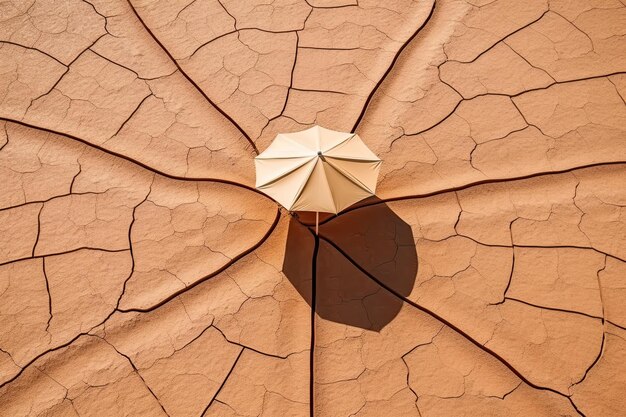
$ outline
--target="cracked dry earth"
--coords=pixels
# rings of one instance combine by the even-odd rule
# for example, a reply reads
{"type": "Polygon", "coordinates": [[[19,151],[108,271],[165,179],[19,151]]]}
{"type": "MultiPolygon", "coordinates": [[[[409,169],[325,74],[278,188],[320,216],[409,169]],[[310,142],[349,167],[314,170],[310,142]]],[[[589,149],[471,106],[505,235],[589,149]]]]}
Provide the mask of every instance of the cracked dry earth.
{"type": "Polygon", "coordinates": [[[329,416],[624,416],[626,400],[626,5],[616,0],[169,0],[16,0],[0,2],[0,416],[329,416]],[[316,240],[308,213],[293,217],[254,189],[254,155],[266,148],[277,132],[299,131],[313,124],[357,133],[384,162],[376,199],[367,200],[336,217],[324,217],[316,240]]]}

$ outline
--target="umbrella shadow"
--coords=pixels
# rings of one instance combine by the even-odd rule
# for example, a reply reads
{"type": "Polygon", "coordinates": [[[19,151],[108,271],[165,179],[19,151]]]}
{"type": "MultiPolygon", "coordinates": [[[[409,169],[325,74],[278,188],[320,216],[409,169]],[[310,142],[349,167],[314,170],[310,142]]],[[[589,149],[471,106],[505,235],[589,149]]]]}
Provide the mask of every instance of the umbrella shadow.
{"type": "Polygon", "coordinates": [[[311,213],[300,214],[300,218],[290,220],[283,267],[283,272],[310,306],[315,303],[315,311],[322,319],[370,330],[379,331],[395,318],[402,307],[403,301],[379,285],[378,281],[404,297],[412,292],[418,269],[418,260],[411,227],[392,211],[386,204],[381,203],[348,212],[321,225],[319,231],[319,246],[315,254],[314,235],[302,224],[311,225],[315,218],[311,213]],[[314,287],[316,297],[312,297],[314,287]]]}

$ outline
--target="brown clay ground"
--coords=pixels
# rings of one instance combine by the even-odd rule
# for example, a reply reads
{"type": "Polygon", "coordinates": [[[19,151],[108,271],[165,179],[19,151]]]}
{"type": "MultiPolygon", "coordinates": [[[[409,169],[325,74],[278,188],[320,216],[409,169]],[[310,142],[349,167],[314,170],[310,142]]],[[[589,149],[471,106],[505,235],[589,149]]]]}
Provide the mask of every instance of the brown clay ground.
{"type": "Polygon", "coordinates": [[[626,6],[618,0],[305,0],[16,0],[0,2],[0,414],[4,416],[358,416],[624,416],[626,403],[626,6]],[[377,199],[323,223],[317,244],[304,214],[295,220],[254,189],[253,156],[267,146],[277,132],[300,130],[314,123],[338,130],[355,131],[384,161],[377,199]]]}

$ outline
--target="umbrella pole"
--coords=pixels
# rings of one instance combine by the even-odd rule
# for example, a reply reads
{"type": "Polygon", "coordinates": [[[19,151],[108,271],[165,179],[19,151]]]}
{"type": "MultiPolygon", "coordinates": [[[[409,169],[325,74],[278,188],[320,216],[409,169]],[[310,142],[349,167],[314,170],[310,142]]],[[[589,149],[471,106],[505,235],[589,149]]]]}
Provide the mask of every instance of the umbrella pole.
{"type": "Polygon", "coordinates": [[[315,230],[317,236],[318,234],[319,218],[319,212],[316,212],[316,228],[315,230]]]}

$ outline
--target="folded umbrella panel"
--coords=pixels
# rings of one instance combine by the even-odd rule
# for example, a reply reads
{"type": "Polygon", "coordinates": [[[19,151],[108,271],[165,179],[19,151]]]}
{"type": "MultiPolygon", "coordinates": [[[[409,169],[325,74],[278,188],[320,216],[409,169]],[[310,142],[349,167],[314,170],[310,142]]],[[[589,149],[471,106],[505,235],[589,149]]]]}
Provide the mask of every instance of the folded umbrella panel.
{"type": "Polygon", "coordinates": [[[298,170],[309,162],[316,160],[316,155],[312,156],[286,158],[260,159],[255,159],[256,177],[256,187],[259,189],[263,189],[293,172],[298,170]]]}
{"type": "Polygon", "coordinates": [[[376,185],[381,163],[381,161],[359,161],[344,159],[335,159],[330,157],[325,159],[328,165],[329,165],[348,179],[355,185],[367,191],[370,195],[375,194],[376,185]]]}
{"type": "Polygon", "coordinates": [[[330,183],[325,171],[324,163],[321,158],[318,158],[314,168],[308,180],[304,185],[299,195],[290,210],[297,211],[318,211],[333,213],[338,212],[334,198],[332,188],[337,184],[330,183]]]}
{"type": "MultiPolygon", "coordinates": [[[[254,159],[276,159],[312,156],[317,155],[317,149],[315,149],[305,141],[294,138],[293,134],[278,134],[274,140],[266,150],[254,159]]],[[[314,139],[309,138],[309,142],[314,139]]]]}
{"type": "Polygon", "coordinates": [[[344,140],[337,143],[333,146],[323,150],[324,156],[336,158],[363,161],[381,161],[365,144],[357,134],[352,134],[344,140]]]}
{"type": "Polygon", "coordinates": [[[299,132],[283,134],[295,142],[315,152],[321,151],[322,152],[343,142],[354,135],[351,133],[334,131],[318,126],[314,126],[310,128],[299,132]]]}
{"type": "Polygon", "coordinates": [[[332,189],[333,199],[336,209],[335,213],[340,212],[346,208],[357,202],[373,195],[373,192],[359,185],[339,171],[329,164],[324,164],[327,179],[331,189],[332,189]]]}
{"type": "MultiPolygon", "coordinates": [[[[317,158],[313,157],[308,161],[274,180],[261,185],[257,184],[258,189],[279,203],[288,210],[292,210],[293,205],[301,193],[309,178],[317,162],[317,158]]],[[[271,163],[267,165],[266,161],[261,162],[257,160],[257,179],[259,175],[260,166],[264,172],[261,176],[268,177],[275,173],[272,169],[271,163]],[[269,168],[266,172],[264,168],[269,168]]]]}

